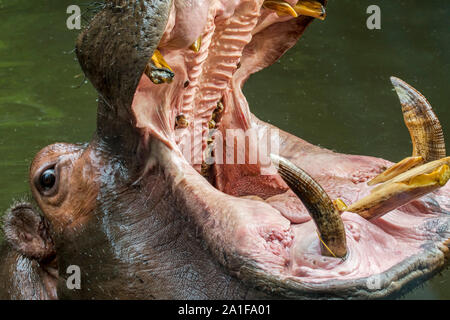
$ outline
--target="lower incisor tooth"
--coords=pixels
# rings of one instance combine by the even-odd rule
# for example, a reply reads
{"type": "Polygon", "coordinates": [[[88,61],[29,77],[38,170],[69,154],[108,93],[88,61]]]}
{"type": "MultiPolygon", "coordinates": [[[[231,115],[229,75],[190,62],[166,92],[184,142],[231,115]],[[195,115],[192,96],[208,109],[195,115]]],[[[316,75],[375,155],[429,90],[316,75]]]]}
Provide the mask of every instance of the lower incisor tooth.
{"type": "Polygon", "coordinates": [[[371,186],[385,182],[415,167],[424,163],[424,158],[420,156],[418,157],[410,157],[406,158],[399,162],[395,164],[369,182],[368,181],[368,185],[371,186]]]}
{"type": "Polygon", "coordinates": [[[374,188],[368,196],[360,200],[348,207],[346,211],[357,213],[368,220],[378,218],[389,212],[398,208],[429,193],[437,190],[445,185],[450,178],[450,157],[428,163],[410,170],[374,188]]]}

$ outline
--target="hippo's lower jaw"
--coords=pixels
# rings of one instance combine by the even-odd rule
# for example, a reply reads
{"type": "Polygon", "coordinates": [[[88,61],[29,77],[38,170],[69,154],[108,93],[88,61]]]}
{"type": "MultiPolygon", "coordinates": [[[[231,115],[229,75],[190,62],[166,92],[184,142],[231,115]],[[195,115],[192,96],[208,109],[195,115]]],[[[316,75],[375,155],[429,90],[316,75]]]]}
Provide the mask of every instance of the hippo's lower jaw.
{"type": "MultiPolygon", "coordinates": [[[[271,64],[293,45],[309,22],[307,16],[296,19],[281,18],[266,9],[260,10],[260,1],[249,1],[224,11],[221,7],[210,9],[204,21],[201,46],[195,50],[174,44],[183,37],[197,39],[198,34],[180,33],[175,17],[183,16],[184,21],[192,18],[188,12],[174,11],[158,48],[174,75],[169,84],[154,84],[150,73],[142,76],[135,94],[131,110],[142,137],[140,149],[149,151],[147,165],[142,177],[159,167],[176,197],[179,210],[187,221],[191,221],[214,257],[233,274],[246,283],[268,292],[291,297],[383,297],[398,291],[407,283],[419,278],[427,278],[445,264],[446,242],[450,237],[448,187],[437,193],[391,211],[382,218],[369,221],[354,213],[346,212],[341,216],[345,226],[347,254],[344,259],[324,256],[323,243],[307,210],[278,174],[265,174],[261,162],[249,162],[252,145],[247,143],[241,151],[247,154],[242,164],[230,164],[227,160],[238,161],[239,151],[227,149],[230,145],[230,131],[252,132],[259,134],[275,129],[252,116],[241,90],[244,82],[251,74],[271,64]],[[211,129],[219,132],[218,138],[211,139],[211,129]],[[210,155],[214,161],[209,166],[206,162],[210,155]]],[[[384,160],[367,157],[337,154],[311,145],[284,132],[280,132],[279,153],[310,174],[322,186],[332,199],[341,198],[348,203],[353,203],[371,192],[367,182],[392,164],[384,160]]],[[[149,194],[155,187],[150,185],[149,194]]]]}
{"type": "MultiPolygon", "coordinates": [[[[30,169],[31,188],[35,199],[51,226],[59,272],[58,294],[59,298],[239,298],[277,296],[293,298],[377,298],[397,293],[407,284],[426,279],[444,266],[448,250],[450,206],[448,187],[399,208],[395,207],[381,218],[369,220],[356,213],[344,212],[340,216],[328,200],[340,198],[350,205],[371,192],[367,182],[392,165],[387,161],[369,157],[338,154],[315,146],[258,120],[251,113],[241,89],[249,75],[269,66],[296,42],[313,18],[300,14],[314,8],[310,16],[323,17],[320,4],[314,1],[206,0],[183,1],[128,1],[123,7],[110,0],[79,38],[77,53],[81,66],[100,94],[96,136],[87,148],[58,144],[46,148],[37,155],[30,169]],[[254,162],[251,153],[262,143],[239,145],[230,152],[228,132],[239,135],[239,130],[251,137],[265,132],[279,137],[278,152],[270,149],[254,162]],[[82,273],[82,289],[73,292],[67,288],[65,271],[69,265],[78,265],[82,273]],[[282,160],[283,179],[263,158],[270,152],[278,153],[282,160]],[[304,175],[307,190],[293,180],[300,171],[292,165],[307,171],[321,187],[304,175]],[[220,133],[210,140],[209,132],[220,133]],[[307,210],[297,196],[303,197],[307,210]]],[[[399,183],[414,187],[410,193],[393,194],[394,203],[402,204],[402,195],[418,194],[415,187],[433,187],[447,176],[445,169],[442,174],[428,171],[399,183]]],[[[376,188],[383,191],[397,177],[376,188]]],[[[20,249],[21,254],[34,258],[20,249]]],[[[412,96],[420,96],[411,89],[412,96]]]]}
{"type": "MultiPolygon", "coordinates": [[[[278,175],[269,176],[260,174],[253,166],[236,165],[218,169],[219,165],[213,165],[211,170],[220,170],[222,175],[233,174],[233,179],[224,187],[207,181],[181,154],[177,147],[173,149],[160,141],[149,138],[151,154],[147,169],[150,173],[158,168],[175,197],[177,207],[187,226],[195,226],[195,236],[229,272],[251,287],[255,287],[267,293],[293,298],[378,298],[393,295],[402,290],[406,284],[417,284],[431,276],[445,265],[449,242],[449,213],[448,188],[391,211],[381,218],[368,221],[356,213],[346,212],[341,215],[345,226],[347,255],[343,258],[324,256],[322,243],[316,225],[301,202],[292,191],[286,189],[278,175]]],[[[309,172],[325,189],[332,198],[343,198],[350,204],[370,193],[367,182],[391,164],[384,160],[368,157],[337,154],[311,145],[281,131],[281,154],[309,172]]],[[[268,125],[252,117],[252,127],[270,129],[268,125]]],[[[154,193],[155,186],[150,182],[147,193],[154,193]]]]}

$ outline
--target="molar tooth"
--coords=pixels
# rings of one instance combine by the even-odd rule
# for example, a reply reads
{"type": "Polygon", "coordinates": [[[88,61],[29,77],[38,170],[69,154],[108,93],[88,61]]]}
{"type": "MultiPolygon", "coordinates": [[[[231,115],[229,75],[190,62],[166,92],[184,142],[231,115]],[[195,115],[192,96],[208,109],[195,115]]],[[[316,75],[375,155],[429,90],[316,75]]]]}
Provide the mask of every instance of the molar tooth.
{"type": "Polygon", "coordinates": [[[197,37],[197,39],[189,48],[193,51],[197,53],[199,52],[201,47],[202,42],[202,38],[200,35],[198,39],[197,37]]]}
{"type": "Polygon", "coordinates": [[[219,101],[214,111],[212,116],[212,120],[216,123],[218,123],[224,110],[224,106],[222,102],[220,101],[219,101]]]}
{"type": "Polygon", "coordinates": [[[173,71],[164,59],[162,55],[157,48],[154,53],[146,67],[145,73],[154,84],[171,83],[175,75],[173,71]]]}
{"type": "Polygon", "coordinates": [[[222,113],[224,110],[224,106],[222,102],[220,100],[217,104],[217,106],[214,112],[217,113],[222,113]]]}
{"type": "Polygon", "coordinates": [[[326,12],[325,8],[321,3],[317,1],[305,0],[300,0],[293,8],[298,15],[303,15],[313,17],[318,19],[323,20],[326,18],[326,12]]]}
{"type": "Polygon", "coordinates": [[[210,177],[210,173],[211,165],[207,164],[205,163],[207,162],[203,162],[201,166],[201,175],[206,178],[209,179],[210,177]]]}
{"type": "Polygon", "coordinates": [[[208,123],[208,128],[211,129],[215,129],[216,127],[216,123],[212,118],[208,123]]]}
{"type": "Polygon", "coordinates": [[[305,206],[316,224],[318,230],[319,238],[322,243],[321,251],[322,255],[342,258],[347,255],[346,238],[345,230],[343,222],[339,212],[329,197],[320,185],[305,172],[284,158],[271,154],[271,158],[274,164],[278,164],[278,171],[280,175],[292,190],[299,198],[305,206]]]}
{"type": "Polygon", "coordinates": [[[267,9],[274,10],[280,17],[283,16],[289,15],[296,18],[298,15],[296,11],[294,9],[288,2],[281,0],[267,0],[263,2],[263,7],[267,9]]]}
{"type": "Polygon", "coordinates": [[[184,114],[181,114],[176,117],[176,121],[175,122],[176,128],[187,128],[189,126],[189,122],[184,114]]]}

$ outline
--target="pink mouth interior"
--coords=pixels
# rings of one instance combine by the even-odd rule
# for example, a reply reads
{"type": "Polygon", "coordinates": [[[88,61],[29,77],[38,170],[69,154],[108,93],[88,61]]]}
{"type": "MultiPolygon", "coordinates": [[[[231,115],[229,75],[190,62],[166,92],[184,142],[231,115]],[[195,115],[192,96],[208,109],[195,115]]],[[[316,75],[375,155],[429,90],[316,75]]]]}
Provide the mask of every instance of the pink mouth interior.
{"type": "MultiPolygon", "coordinates": [[[[186,147],[184,138],[198,132],[205,137],[208,131],[207,125],[218,102],[222,101],[225,108],[218,130],[258,128],[264,126],[253,118],[241,89],[249,75],[271,64],[296,42],[299,25],[294,24],[291,17],[280,18],[274,12],[261,8],[263,1],[195,0],[190,8],[173,7],[167,27],[159,48],[176,75],[172,84],[155,85],[143,74],[136,92],[132,108],[146,142],[153,140],[163,142],[156,151],[152,150],[179,194],[185,201],[187,210],[204,230],[204,237],[217,252],[224,250],[231,255],[235,253],[254,262],[264,271],[297,281],[315,283],[331,279],[349,280],[380,274],[421,251],[421,247],[434,231],[422,228],[425,220],[440,217],[441,207],[450,211],[450,203],[445,195],[450,189],[446,187],[433,197],[435,201],[415,201],[374,221],[368,221],[355,214],[347,212],[342,214],[347,236],[348,255],[345,260],[322,256],[315,225],[303,205],[288,188],[279,175],[260,175],[261,164],[217,165],[213,167],[213,186],[199,174],[200,165],[184,156],[186,147]],[[190,123],[189,128],[175,129],[175,117],[183,113],[190,123]],[[201,52],[196,53],[187,48],[202,34],[201,52]]],[[[351,204],[371,191],[366,182],[390,164],[386,161],[368,157],[342,155],[318,148],[298,139],[287,136],[286,152],[295,164],[305,170],[323,186],[332,199],[340,198],[351,204]]],[[[204,138],[190,145],[190,154],[203,153],[207,144],[204,138]]],[[[309,18],[300,16],[306,26],[309,18]]],[[[218,257],[225,264],[229,263],[218,257]]]]}

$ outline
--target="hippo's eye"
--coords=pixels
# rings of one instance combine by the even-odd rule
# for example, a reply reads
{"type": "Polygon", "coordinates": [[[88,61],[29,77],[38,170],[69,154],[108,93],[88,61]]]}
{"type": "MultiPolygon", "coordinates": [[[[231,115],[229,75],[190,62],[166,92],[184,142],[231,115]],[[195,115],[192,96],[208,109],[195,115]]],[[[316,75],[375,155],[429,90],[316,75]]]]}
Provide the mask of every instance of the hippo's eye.
{"type": "Polygon", "coordinates": [[[52,189],[56,182],[56,177],[54,168],[52,168],[44,171],[41,175],[39,179],[39,181],[41,188],[45,191],[52,189]]]}

